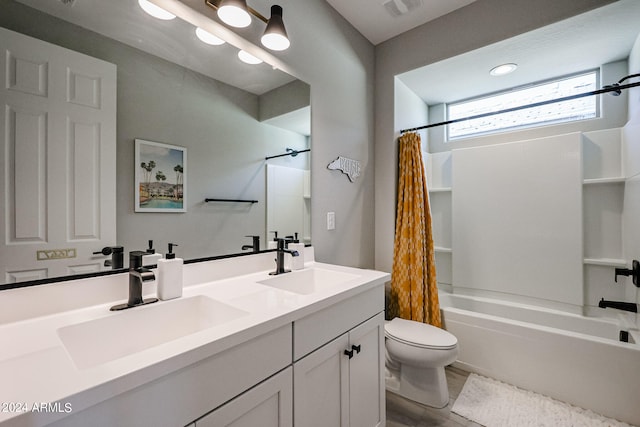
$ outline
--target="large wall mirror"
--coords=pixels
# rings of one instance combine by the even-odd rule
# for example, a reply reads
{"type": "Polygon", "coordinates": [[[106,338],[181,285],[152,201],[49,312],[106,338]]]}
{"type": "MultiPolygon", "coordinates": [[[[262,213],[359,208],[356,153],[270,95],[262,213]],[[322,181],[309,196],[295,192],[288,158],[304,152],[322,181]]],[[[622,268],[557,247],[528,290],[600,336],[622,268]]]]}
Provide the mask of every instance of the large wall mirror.
{"type": "MultiPolygon", "coordinates": [[[[253,244],[252,236],[260,236],[260,249],[265,249],[275,230],[282,237],[297,234],[300,242],[311,243],[308,178],[310,161],[310,89],[307,84],[267,64],[247,65],[237,58],[238,49],[230,45],[212,46],[199,41],[192,25],[179,19],[161,22],[144,13],[134,0],[78,0],[72,1],[0,0],[0,28],[115,65],[115,125],[89,126],[93,119],[67,119],[62,139],[79,141],[83,135],[98,142],[92,150],[53,148],[45,136],[30,153],[25,128],[38,138],[38,102],[8,108],[5,119],[3,170],[12,176],[3,183],[2,208],[5,232],[0,253],[1,284],[32,284],[47,278],[109,270],[104,264],[111,256],[99,253],[105,246],[123,246],[125,268],[130,250],[147,250],[150,239],[156,252],[165,253],[168,243],[178,243],[176,253],[187,260],[248,252],[242,247],[253,244]],[[166,211],[154,212],[135,209],[136,187],[141,188],[136,178],[141,165],[136,163],[136,139],[184,149],[184,212],[166,211]],[[286,198],[267,200],[277,182],[268,183],[267,169],[282,168],[300,171],[299,198],[287,205],[286,198]],[[101,165],[102,134],[92,131],[101,127],[113,128],[114,158],[101,165]],[[268,224],[267,213],[277,218],[299,211],[299,220],[268,224]],[[24,201],[15,189],[32,185],[39,190],[27,192],[24,201]],[[62,214],[47,216],[54,204],[63,206],[62,214]],[[92,197],[98,192],[112,192],[107,198],[92,197]],[[93,179],[106,181],[104,188],[98,188],[93,179]],[[41,159],[28,165],[24,158],[41,159]],[[61,235],[61,241],[53,241],[53,234],[61,235]],[[92,199],[90,206],[79,202],[92,199]],[[300,154],[273,157],[294,152],[300,154]]],[[[142,180],[159,188],[179,171],[172,169],[160,171],[158,165],[142,180]]],[[[2,53],[15,63],[11,70],[43,70],[36,62],[5,54],[5,44],[2,53]]],[[[71,74],[78,88],[91,89],[92,74],[71,74]]],[[[43,118],[42,129],[46,129],[59,109],[55,109],[43,118]]]]}

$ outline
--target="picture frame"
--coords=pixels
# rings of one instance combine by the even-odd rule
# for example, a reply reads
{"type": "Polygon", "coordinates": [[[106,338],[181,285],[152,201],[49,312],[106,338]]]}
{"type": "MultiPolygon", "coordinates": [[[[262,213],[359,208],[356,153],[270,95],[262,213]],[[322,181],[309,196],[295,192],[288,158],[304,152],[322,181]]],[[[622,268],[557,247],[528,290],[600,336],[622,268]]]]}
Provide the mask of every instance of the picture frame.
{"type": "Polygon", "coordinates": [[[135,212],[147,212],[180,213],[186,212],[187,188],[187,148],[179,146],[140,139],[135,139],[135,212]]]}

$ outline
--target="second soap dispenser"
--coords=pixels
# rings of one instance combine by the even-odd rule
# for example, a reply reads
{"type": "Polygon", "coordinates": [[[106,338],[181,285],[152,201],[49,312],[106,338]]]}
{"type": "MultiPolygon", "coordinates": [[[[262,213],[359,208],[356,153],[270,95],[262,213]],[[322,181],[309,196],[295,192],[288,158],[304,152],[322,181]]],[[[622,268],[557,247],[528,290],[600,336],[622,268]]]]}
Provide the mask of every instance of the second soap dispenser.
{"type": "Polygon", "coordinates": [[[158,281],[157,288],[158,298],[162,300],[174,299],[182,296],[183,282],[183,259],[177,258],[173,252],[173,247],[178,246],[177,244],[169,243],[168,246],[168,251],[165,256],[165,259],[161,259],[157,261],[158,273],[158,281]]]}

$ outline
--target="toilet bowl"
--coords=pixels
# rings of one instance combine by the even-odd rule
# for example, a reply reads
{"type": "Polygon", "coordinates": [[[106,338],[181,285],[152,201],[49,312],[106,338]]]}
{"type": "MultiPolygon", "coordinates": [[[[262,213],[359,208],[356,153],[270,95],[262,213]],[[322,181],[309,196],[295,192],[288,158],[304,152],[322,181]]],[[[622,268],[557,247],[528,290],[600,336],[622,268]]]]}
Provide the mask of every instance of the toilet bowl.
{"type": "Polygon", "coordinates": [[[398,318],[394,319],[385,323],[386,371],[385,379],[386,389],[416,402],[437,408],[443,408],[448,404],[449,396],[444,367],[456,361],[458,350],[456,337],[447,331],[434,326],[414,321],[398,318]]]}

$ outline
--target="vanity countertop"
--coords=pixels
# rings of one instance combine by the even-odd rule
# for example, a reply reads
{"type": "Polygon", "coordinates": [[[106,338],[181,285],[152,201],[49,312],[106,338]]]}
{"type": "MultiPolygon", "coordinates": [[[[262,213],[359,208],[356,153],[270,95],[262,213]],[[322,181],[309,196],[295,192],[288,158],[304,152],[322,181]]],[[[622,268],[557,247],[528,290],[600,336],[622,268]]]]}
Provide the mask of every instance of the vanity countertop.
{"type": "MultiPolygon", "coordinates": [[[[380,285],[389,280],[389,273],[313,262],[307,262],[303,270],[287,273],[287,279],[301,278],[311,270],[341,274],[341,283],[315,290],[305,290],[306,294],[274,288],[258,282],[271,278],[266,270],[185,286],[181,300],[203,295],[230,307],[240,314],[233,319],[137,352],[99,364],[80,364],[72,359],[61,338],[59,330],[68,326],[128,313],[108,311],[116,301],[40,316],[0,325],[0,340],[3,344],[0,353],[0,420],[1,426],[45,425],[154,380],[304,317],[345,299],[380,285]]],[[[178,301],[173,299],[125,311],[144,310],[178,301]]],[[[215,262],[209,267],[216,268],[215,262]]]]}

